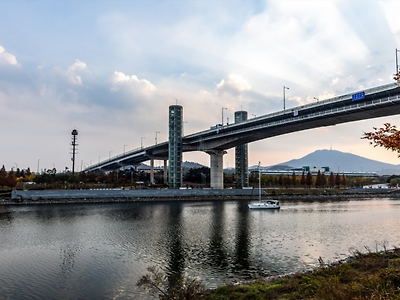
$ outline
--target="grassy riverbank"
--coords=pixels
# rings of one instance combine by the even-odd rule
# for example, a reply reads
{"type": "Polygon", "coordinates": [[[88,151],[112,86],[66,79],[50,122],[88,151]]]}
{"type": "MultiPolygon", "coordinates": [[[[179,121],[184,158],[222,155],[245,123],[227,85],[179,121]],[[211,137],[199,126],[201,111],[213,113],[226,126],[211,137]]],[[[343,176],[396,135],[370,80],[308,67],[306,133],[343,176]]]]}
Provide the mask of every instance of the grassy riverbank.
{"type": "Polygon", "coordinates": [[[380,253],[371,253],[363,254],[359,252],[354,252],[355,258],[346,263],[343,263],[328,267],[323,267],[312,272],[287,276],[268,281],[259,280],[253,283],[237,285],[228,285],[220,287],[213,291],[207,293],[198,299],[216,300],[229,299],[347,299],[400,299],[400,248],[392,251],[387,251],[380,253]]]}
{"type": "Polygon", "coordinates": [[[252,299],[256,300],[267,299],[283,299],[287,300],[296,299],[331,299],[335,300],[366,299],[382,299],[386,300],[400,299],[400,247],[393,250],[387,250],[387,242],[382,242],[384,252],[372,252],[362,253],[358,251],[352,251],[352,256],[343,261],[328,265],[320,258],[320,268],[302,273],[292,275],[278,276],[271,278],[261,279],[247,283],[233,284],[228,284],[213,290],[206,290],[203,284],[197,279],[168,277],[164,272],[154,267],[148,268],[149,273],[145,275],[138,281],[137,285],[159,295],[159,299],[167,300],[172,299],[188,299],[223,300],[228,299],[239,300],[252,299]]]}

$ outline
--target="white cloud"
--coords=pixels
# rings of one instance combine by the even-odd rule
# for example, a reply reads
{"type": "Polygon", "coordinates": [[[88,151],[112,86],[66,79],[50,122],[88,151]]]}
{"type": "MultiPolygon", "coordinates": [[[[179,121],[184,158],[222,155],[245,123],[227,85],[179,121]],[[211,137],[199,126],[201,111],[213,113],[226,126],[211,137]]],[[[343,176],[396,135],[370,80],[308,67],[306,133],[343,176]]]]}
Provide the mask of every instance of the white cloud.
{"type": "Polygon", "coordinates": [[[149,96],[156,92],[157,89],[152,83],[145,79],[140,79],[135,75],[128,76],[121,72],[115,71],[111,77],[112,86],[111,91],[117,92],[121,89],[126,88],[135,94],[139,93],[144,95],[149,96]]]}
{"type": "Polygon", "coordinates": [[[69,67],[65,73],[67,79],[70,84],[75,85],[83,86],[82,78],[80,74],[78,74],[88,70],[86,63],[83,62],[78,59],[76,59],[75,63],[69,67]]]}
{"type": "Polygon", "coordinates": [[[400,2],[398,1],[379,1],[380,4],[386,16],[386,21],[388,24],[395,39],[396,39],[397,43],[400,43],[400,18],[399,14],[400,8],[400,2]]]}
{"type": "Polygon", "coordinates": [[[243,76],[236,74],[230,74],[226,80],[222,78],[221,82],[216,85],[216,90],[217,90],[219,94],[228,93],[234,95],[232,96],[237,96],[241,94],[241,92],[252,89],[251,88],[251,86],[243,76]]]}
{"type": "Polygon", "coordinates": [[[10,65],[20,67],[20,65],[17,61],[16,57],[13,54],[6,52],[4,47],[0,45],[0,65],[10,65]]]}
{"type": "Polygon", "coordinates": [[[330,86],[333,86],[337,84],[339,80],[339,78],[336,78],[332,79],[332,80],[330,84],[330,86]]]}

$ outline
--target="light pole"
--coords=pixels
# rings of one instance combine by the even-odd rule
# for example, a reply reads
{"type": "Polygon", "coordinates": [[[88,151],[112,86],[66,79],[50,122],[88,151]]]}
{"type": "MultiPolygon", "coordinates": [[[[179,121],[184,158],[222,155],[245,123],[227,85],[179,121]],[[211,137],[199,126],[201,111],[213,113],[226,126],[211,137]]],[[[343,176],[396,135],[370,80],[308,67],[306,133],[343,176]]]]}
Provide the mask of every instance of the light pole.
{"type": "Polygon", "coordinates": [[[290,88],[287,88],[289,87],[283,86],[283,87],[283,110],[285,110],[285,90],[290,88]]]}
{"type": "Polygon", "coordinates": [[[98,157],[98,162],[100,163],[101,156],[98,157]]]}
{"type": "Polygon", "coordinates": [[[182,136],[184,136],[184,129],[185,125],[183,125],[189,123],[187,121],[183,121],[182,126],[182,136]]]}
{"type": "Polygon", "coordinates": [[[222,107],[222,121],[221,125],[223,126],[224,122],[223,114],[223,110],[226,109],[227,111],[227,108],[222,107]]]}
{"type": "Polygon", "coordinates": [[[123,149],[124,149],[123,153],[125,154],[125,147],[129,145],[124,145],[123,149]]]}
{"type": "Polygon", "coordinates": [[[155,145],[157,145],[157,134],[161,132],[156,131],[155,134],[155,145]]]}
{"type": "Polygon", "coordinates": [[[395,55],[396,53],[396,74],[400,73],[399,72],[398,57],[397,53],[400,52],[400,50],[396,48],[395,55]]]}
{"type": "Polygon", "coordinates": [[[141,137],[141,149],[143,149],[143,139],[145,139],[145,137],[141,137]]]}
{"type": "Polygon", "coordinates": [[[109,151],[109,159],[111,159],[111,155],[113,151],[109,151]]]}

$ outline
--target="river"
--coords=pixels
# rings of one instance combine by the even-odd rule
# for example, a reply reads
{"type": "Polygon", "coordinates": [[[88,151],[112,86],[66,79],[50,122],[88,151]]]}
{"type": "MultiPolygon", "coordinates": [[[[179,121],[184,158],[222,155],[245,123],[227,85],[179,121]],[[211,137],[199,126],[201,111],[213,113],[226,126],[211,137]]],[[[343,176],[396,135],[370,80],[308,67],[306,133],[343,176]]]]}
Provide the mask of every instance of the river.
{"type": "Polygon", "coordinates": [[[0,206],[0,296],[6,299],[152,299],[151,295],[137,287],[136,283],[149,266],[157,266],[169,274],[180,274],[198,278],[211,288],[229,282],[300,271],[318,266],[318,258],[331,262],[350,256],[351,248],[363,251],[367,248],[373,251],[383,249],[383,244],[390,248],[400,245],[400,201],[386,198],[364,199],[349,199],[342,200],[281,201],[282,208],[278,211],[265,211],[249,210],[246,201],[128,203],[112,204],[71,204],[15,206],[0,206]]]}

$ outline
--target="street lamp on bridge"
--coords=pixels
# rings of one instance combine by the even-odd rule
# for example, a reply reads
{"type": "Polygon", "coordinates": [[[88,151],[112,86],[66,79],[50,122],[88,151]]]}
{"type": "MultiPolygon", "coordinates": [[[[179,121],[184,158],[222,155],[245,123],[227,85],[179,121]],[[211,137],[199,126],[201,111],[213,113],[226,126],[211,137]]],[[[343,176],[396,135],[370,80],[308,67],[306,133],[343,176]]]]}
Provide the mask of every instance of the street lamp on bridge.
{"type": "Polygon", "coordinates": [[[143,139],[145,139],[145,137],[141,137],[141,149],[143,149],[143,139]]]}
{"type": "Polygon", "coordinates": [[[400,52],[400,50],[396,48],[395,54],[396,56],[396,71],[394,79],[398,81],[400,81],[400,72],[398,62],[398,57],[397,53],[400,52]]]}
{"type": "Polygon", "coordinates": [[[157,145],[157,134],[161,132],[156,131],[155,134],[155,145],[157,145]]]}
{"type": "Polygon", "coordinates": [[[289,87],[283,86],[283,87],[283,110],[285,110],[285,90],[290,88],[287,88],[289,87]]]}

